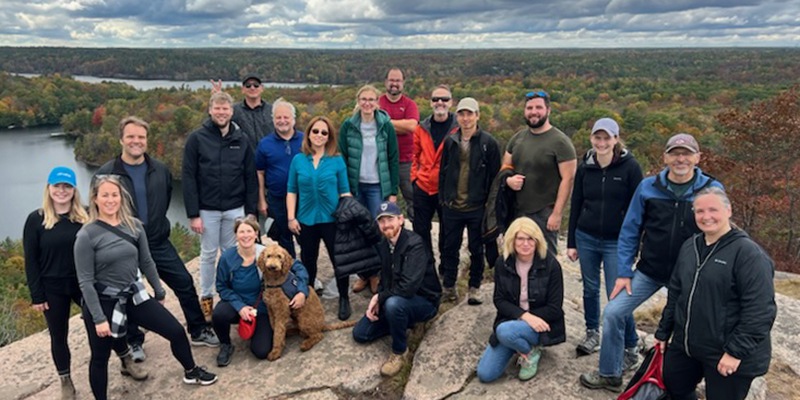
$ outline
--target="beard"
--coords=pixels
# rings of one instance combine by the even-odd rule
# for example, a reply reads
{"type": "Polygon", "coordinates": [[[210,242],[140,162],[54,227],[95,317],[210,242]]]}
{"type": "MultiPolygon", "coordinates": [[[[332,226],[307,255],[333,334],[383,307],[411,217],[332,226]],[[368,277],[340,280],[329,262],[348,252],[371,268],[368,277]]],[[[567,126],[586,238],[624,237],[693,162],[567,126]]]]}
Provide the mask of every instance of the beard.
{"type": "Polygon", "coordinates": [[[525,118],[526,125],[532,129],[537,129],[541,127],[546,123],[547,123],[549,118],[550,117],[546,116],[542,118],[541,118],[535,123],[531,123],[529,118],[525,118]]]}
{"type": "Polygon", "coordinates": [[[392,227],[384,229],[382,232],[384,236],[388,239],[392,239],[398,235],[401,228],[400,226],[395,226],[397,227],[392,227]]]}
{"type": "Polygon", "coordinates": [[[221,129],[226,127],[230,125],[231,118],[226,118],[224,124],[219,122],[221,121],[215,117],[212,116],[210,119],[212,123],[212,124],[221,129]]]}

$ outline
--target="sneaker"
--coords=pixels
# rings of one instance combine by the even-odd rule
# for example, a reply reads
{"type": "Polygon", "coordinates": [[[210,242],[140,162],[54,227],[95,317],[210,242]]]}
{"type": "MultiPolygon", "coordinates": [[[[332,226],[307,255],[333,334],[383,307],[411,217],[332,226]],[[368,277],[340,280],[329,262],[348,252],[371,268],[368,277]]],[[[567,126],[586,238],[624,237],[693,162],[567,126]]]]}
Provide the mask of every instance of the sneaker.
{"type": "Polygon", "coordinates": [[[325,287],[323,283],[317,278],[315,278],[314,284],[313,286],[316,293],[319,294],[323,292],[325,287]]]}
{"type": "Polygon", "coordinates": [[[585,339],[577,346],[576,350],[579,356],[583,356],[591,354],[600,350],[600,332],[596,329],[587,329],[585,339]]]}
{"type": "Polygon", "coordinates": [[[454,302],[458,301],[458,292],[456,286],[448,288],[448,287],[443,288],[442,297],[443,300],[447,302],[454,302]]]}
{"type": "Polygon", "coordinates": [[[135,380],[140,381],[148,379],[148,374],[143,368],[140,363],[139,365],[133,361],[131,351],[125,356],[120,358],[121,363],[120,372],[123,376],[128,376],[135,380]]]}
{"type": "Polygon", "coordinates": [[[143,344],[131,344],[130,346],[130,350],[133,362],[140,363],[146,360],[146,355],[143,349],[143,344]]]}
{"type": "Polygon", "coordinates": [[[628,371],[635,370],[639,363],[639,346],[629,348],[624,349],[623,365],[623,372],[628,371]]]}
{"type": "Polygon", "coordinates": [[[214,374],[207,371],[201,366],[196,366],[191,370],[185,372],[183,380],[185,384],[198,384],[204,386],[211,385],[217,381],[217,376],[214,374]]]}
{"type": "Polygon", "coordinates": [[[368,284],[367,280],[360,278],[354,283],[352,291],[355,293],[358,293],[366,289],[368,284]]]}
{"type": "Polygon", "coordinates": [[[214,348],[219,346],[220,342],[212,328],[207,326],[197,335],[193,335],[191,338],[191,344],[197,346],[203,345],[214,348]]]}
{"type": "Polygon", "coordinates": [[[590,389],[604,389],[618,393],[622,391],[622,377],[605,377],[600,375],[598,371],[593,371],[595,372],[580,375],[579,380],[581,384],[590,389]]]}
{"type": "Polygon", "coordinates": [[[214,303],[213,297],[202,297],[200,301],[201,308],[206,321],[211,321],[213,311],[213,307],[214,303]]]}
{"type": "Polygon", "coordinates": [[[526,381],[531,379],[537,374],[538,370],[538,364],[541,356],[541,352],[538,348],[534,347],[530,353],[526,354],[520,354],[517,362],[520,366],[520,370],[518,376],[521,381],[526,381]]]}
{"type": "Polygon", "coordinates": [[[231,361],[232,357],[235,350],[235,346],[231,344],[222,344],[221,346],[216,360],[219,367],[224,367],[229,365],[231,361]]]}
{"type": "Polygon", "coordinates": [[[479,288],[475,288],[471,287],[468,290],[468,304],[471,305],[479,305],[483,303],[484,302],[480,299],[480,295],[479,288]]]}
{"type": "Polygon", "coordinates": [[[408,348],[403,354],[392,354],[389,358],[382,366],[380,370],[381,375],[388,377],[394,376],[399,373],[405,361],[405,359],[408,353],[408,348]]]}

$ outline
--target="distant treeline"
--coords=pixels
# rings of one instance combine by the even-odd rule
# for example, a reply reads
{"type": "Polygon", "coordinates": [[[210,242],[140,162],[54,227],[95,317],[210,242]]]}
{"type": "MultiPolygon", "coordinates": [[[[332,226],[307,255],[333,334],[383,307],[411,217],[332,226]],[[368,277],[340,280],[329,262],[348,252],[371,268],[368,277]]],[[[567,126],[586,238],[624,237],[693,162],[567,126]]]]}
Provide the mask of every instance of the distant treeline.
{"type": "Polygon", "coordinates": [[[656,49],[540,50],[520,49],[498,50],[338,50],[260,49],[111,49],[24,47],[0,47],[0,70],[26,73],[87,75],[118,78],[185,80],[221,79],[237,81],[247,74],[257,74],[267,81],[331,84],[355,84],[382,79],[388,67],[399,66],[411,75],[431,78],[463,80],[478,76],[513,77],[520,79],[549,77],[572,78],[642,78],[674,81],[697,80],[767,84],[789,83],[800,77],[800,49],[656,49]]]}

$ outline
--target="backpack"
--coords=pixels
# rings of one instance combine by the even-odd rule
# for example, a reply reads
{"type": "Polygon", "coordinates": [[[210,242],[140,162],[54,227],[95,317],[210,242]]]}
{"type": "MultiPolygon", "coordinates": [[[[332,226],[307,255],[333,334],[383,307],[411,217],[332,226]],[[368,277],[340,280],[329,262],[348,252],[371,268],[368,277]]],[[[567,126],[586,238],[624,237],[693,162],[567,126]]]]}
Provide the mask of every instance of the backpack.
{"type": "Polygon", "coordinates": [[[624,391],[616,400],[665,400],[669,398],[664,386],[662,373],[663,367],[663,353],[660,348],[654,346],[647,351],[643,362],[631,379],[624,391]]]}

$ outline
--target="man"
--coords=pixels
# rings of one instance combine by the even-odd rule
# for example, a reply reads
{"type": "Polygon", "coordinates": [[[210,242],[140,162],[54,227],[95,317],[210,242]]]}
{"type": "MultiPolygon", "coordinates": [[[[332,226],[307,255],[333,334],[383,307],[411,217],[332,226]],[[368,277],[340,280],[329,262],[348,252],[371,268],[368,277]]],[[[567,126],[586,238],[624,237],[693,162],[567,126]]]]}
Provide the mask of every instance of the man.
{"type": "Polygon", "coordinates": [[[416,323],[430,320],[437,314],[442,290],[431,258],[420,237],[416,234],[403,228],[404,220],[402,212],[396,203],[386,201],[381,204],[377,219],[379,227],[384,237],[378,245],[379,254],[381,259],[381,277],[378,291],[371,299],[365,314],[353,330],[353,336],[356,342],[367,343],[388,335],[392,335],[392,353],[387,361],[381,367],[381,374],[385,376],[394,376],[399,372],[408,353],[407,346],[407,330],[416,323]]]}
{"type": "Polygon", "coordinates": [[[576,153],[571,140],[561,131],[550,124],[549,119],[551,112],[549,95],[543,91],[534,91],[526,95],[524,115],[528,127],[516,133],[509,141],[503,159],[503,165],[512,165],[516,173],[506,179],[506,185],[516,193],[516,216],[527,216],[534,220],[544,233],[548,246],[548,251],[557,254],[557,235],[561,225],[562,216],[566,205],[569,200],[577,167],[576,153]]]}
{"type": "MultiPolygon", "coordinates": [[[[175,292],[184,314],[192,344],[217,347],[219,342],[214,332],[204,318],[192,278],[169,239],[171,226],[166,214],[170,204],[172,189],[172,175],[167,166],[147,155],[147,137],[149,133],[149,124],[138,117],[132,116],[120,121],[119,127],[120,143],[122,147],[121,155],[109,161],[96,171],[96,175],[111,174],[118,175],[122,184],[131,196],[134,216],[143,222],[147,235],[149,248],[160,278],[175,292]]],[[[130,323],[126,337],[131,348],[134,362],[143,362],[146,356],[143,350],[144,335],[135,324],[130,323]]]]}
{"type": "Polygon", "coordinates": [[[467,228],[470,254],[469,305],[481,304],[478,290],[482,281],[484,268],[483,257],[483,245],[481,235],[481,224],[491,185],[500,167],[500,148],[498,142],[488,133],[479,128],[478,123],[480,115],[478,101],[468,97],[459,102],[456,110],[458,129],[444,138],[439,175],[439,195],[442,206],[443,220],[442,224],[444,243],[442,252],[440,269],[443,275],[444,296],[446,301],[454,301],[459,299],[455,285],[458,273],[459,257],[464,228],[467,228]]]}
{"type": "MultiPolygon", "coordinates": [[[[251,149],[256,149],[258,144],[263,137],[274,131],[273,120],[271,114],[271,105],[261,99],[261,95],[263,91],[263,86],[259,77],[250,75],[243,80],[241,90],[244,97],[243,103],[234,104],[232,121],[236,123],[243,132],[250,142],[251,149]]],[[[212,93],[222,92],[222,80],[215,82],[212,79],[212,93]]]]}
{"type": "Polygon", "coordinates": [[[210,117],[200,128],[190,134],[186,142],[183,161],[182,178],[185,206],[192,230],[201,235],[200,279],[201,291],[201,305],[208,320],[213,309],[213,290],[215,282],[215,264],[218,250],[224,251],[236,243],[233,228],[235,220],[248,214],[254,217],[257,211],[258,183],[255,168],[254,151],[245,135],[231,119],[233,112],[233,99],[226,92],[217,92],[210,97],[208,110],[210,117]]]}
{"type": "Polygon", "coordinates": [[[416,103],[411,99],[403,94],[404,84],[404,77],[402,71],[398,68],[393,68],[388,71],[385,82],[386,93],[380,96],[379,101],[380,108],[386,111],[389,115],[397,136],[399,155],[399,175],[400,187],[406,207],[406,212],[409,218],[413,223],[414,217],[413,200],[414,194],[411,182],[412,157],[414,146],[414,132],[419,122],[419,112],[416,103]]]}
{"type": "Polygon", "coordinates": [[[261,215],[268,216],[273,219],[274,228],[272,237],[296,259],[296,255],[292,232],[288,228],[286,204],[286,195],[289,167],[294,156],[300,152],[303,139],[303,133],[295,130],[296,109],[292,104],[280,98],[273,103],[272,112],[273,124],[275,128],[275,134],[268,135],[261,140],[256,151],[255,162],[259,185],[258,196],[258,210],[261,215]]]}
{"type": "MultiPolygon", "coordinates": [[[[431,232],[433,214],[437,213],[440,223],[443,219],[441,206],[439,200],[438,189],[440,164],[444,138],[457,128],[456,115],[449,111],[452,106],[452,95],[447,85],[439,85],[433,91],[431,97],[431,106],[434,113],[418,125],[413,133],[414,147],[412,158],[411,178],[414,193],[413,198],[414,218],[412,222],[414,232],[421,236],[426,248],[433,258],[431,232]]],[[[439,246],[440,254],[443,243],[441,226],[440,224],[439,246]]]]}
{"type": "Polygon", "coordinates": [[[634,368],[638,362],[637,343],[624,343],[625,319],[641,304],[667,284],[680,248],[684,241],[700,231],[695,222],[692,205],[696,193],[708,186],[723,187],[720,183],[697,168],[701,155],[699,146],[695,138],[687,134],[677,134],[668,140],[664,156],[665,170],[655,176],[651,176],[641,181],[634,194],[624,220],[618,240],[618,277],[603,315],[603,327],[599,371],[581,375],[580,380],[583,385],[592,389],[604,388],[618,393],[622,388],[622,372],[634,368]],[[631,268],[638,253],[639,259],[634,272],[631,268]]]}

